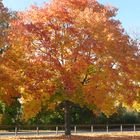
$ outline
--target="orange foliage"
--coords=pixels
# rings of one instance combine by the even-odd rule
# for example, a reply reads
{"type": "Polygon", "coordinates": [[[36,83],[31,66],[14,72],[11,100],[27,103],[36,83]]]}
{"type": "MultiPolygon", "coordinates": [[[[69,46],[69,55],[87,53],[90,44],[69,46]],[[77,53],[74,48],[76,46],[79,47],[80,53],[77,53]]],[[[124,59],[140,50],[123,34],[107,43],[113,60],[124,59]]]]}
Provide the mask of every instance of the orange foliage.
{"type": "Polygon", "coordinates": [[[36,113],[44,106],[48,107],[53,104],[58,104],[65,100],[69,100],[73,102],[88,106],[91,109],[101,111],[109,115],[115,112],[118,104],[123,103],[128,106],[134,107],[133,106],[134,101],[140,103],[140,53],[137,46],[125,32],[121,26],[120,22],[113,18],[116,14],[116,9],[112,7],[101,5],[95,0],[53,0],[50,4],[46,4],[42,7],[31,6],[30,10],[18,13],[19,19],[11,23],[11,28],[9,36],[9,41],[12,45],[11,49],[9,49],[5,55],[6,62],[9,61],[8,66],[15,65],[16,74],[21,80],[20,88],[21,96],[24,101],[23,104],[26,111],[36,113]],[[31,97],[29,102],[27,97],[31,97]],[[36,107],[36,111],[32,109],[36,107]]]}

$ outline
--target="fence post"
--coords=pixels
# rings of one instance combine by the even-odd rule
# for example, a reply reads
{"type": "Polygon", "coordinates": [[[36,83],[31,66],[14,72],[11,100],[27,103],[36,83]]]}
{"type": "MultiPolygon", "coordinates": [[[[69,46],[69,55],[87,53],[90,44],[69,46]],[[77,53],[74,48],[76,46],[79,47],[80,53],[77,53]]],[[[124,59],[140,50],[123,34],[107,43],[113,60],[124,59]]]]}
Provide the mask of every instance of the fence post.
{"type": "Polygon", "coordinates": [[[93,124],[91,127],[91,132],[93,132],[93,124]]]}
{"type": "Polygon", "coordinates": [[[58,126],[56,126],[56,134],[58,134],[58,126]]]}
{"type": "Polygon", "coordinates": [[[39,135],[39,129],[38,125],[36,129],[37,135],[39,135]]]}
{"type": "Polygon", "coordinates": [[[134,132],[136,132],[136,125],[134,123],[134,132]]]}
{"type": "Polygon", "coordinates": [[[123,128],[121,123],[120,128],[121,133],[123,129],[123,128]]]}
{"type": "Polygon", "coordinates": [[[108,124],[106,127],[107,134],[109,132],[108,128],[108,124]]]}
{"type": "Polygon", "coordinates": [[[17,130],[18,132],[17,127],[17,125],[15,128],[15,136],[17,136],[17,130]]]}
{"type": "Polygon", "coordinates": [[[77,133],[77,129],[75,125],[74,128],[74,133],[77,133]]]}

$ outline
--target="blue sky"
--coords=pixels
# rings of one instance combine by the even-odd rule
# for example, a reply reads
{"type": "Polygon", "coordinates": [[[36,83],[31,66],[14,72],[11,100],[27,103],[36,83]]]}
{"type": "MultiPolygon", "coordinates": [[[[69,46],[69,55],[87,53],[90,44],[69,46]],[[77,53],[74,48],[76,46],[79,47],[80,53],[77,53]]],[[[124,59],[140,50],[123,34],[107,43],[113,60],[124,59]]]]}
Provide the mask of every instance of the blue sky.
{"type": "MultiPolygon", "coordinates": [[[[105,4],[109,4],[108,3],[118,8],[119,9],[118,14],[116,18],[120,20],[121,21],[123,26],[127,31],[128,32],[134,31],[138,30],[140,33],[140,0],[97,0],[100,2],[105,4]]],[[[44,3],[42,2],[48,2],[51,0],[3,0],[4,5],[8,7],[9,9],[14,10],[24,10],[28,8],[30,4],[36,4],[40,5],[44,3]]]]}

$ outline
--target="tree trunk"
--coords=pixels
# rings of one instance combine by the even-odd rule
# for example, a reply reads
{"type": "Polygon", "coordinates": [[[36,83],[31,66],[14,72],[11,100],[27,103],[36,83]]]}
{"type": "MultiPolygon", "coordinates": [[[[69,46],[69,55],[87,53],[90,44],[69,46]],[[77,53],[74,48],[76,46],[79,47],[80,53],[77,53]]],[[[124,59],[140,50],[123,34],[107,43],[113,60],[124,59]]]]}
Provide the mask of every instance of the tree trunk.
{"type": "Polygon", "coordinates": [[[65,113],[64,111],[65,115],[64,113],[65,117],[65,135],[71,135],[71,131],[70,122],[70,102],[69,101],[65,101],[64,103],[64,107],[65,113]]]}

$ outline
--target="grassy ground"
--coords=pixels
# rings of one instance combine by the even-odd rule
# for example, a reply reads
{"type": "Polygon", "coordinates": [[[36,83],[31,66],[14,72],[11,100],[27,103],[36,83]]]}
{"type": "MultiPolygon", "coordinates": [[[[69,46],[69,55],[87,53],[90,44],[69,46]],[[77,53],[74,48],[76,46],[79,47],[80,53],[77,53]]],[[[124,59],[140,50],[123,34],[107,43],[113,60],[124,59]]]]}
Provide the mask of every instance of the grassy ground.
{"type": "Polygon", "coordinates": [[[56,136],[52,135],[54,136],[49,135],[51,136],[33,136],[25,137],[27,136],[21,137],[20,136],[14,137],[0,137],[0,140],[140,140],[140,132],[132,133],[134,132],[127,132],[123,133],[117,133],[101,134],[78,134],[70,136],[69,137],[57,135],[56,136]]]}

